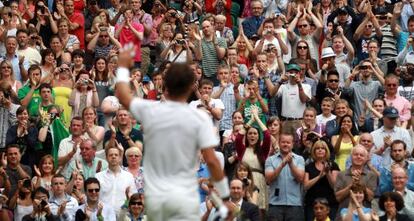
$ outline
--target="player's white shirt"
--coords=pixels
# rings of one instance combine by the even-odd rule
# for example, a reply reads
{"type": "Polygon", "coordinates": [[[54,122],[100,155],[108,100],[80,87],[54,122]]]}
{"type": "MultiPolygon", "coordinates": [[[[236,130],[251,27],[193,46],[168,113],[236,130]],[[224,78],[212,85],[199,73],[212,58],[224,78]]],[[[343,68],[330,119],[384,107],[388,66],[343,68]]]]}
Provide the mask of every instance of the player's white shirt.
{"type": "Polygon", "coordinates": [[[196,176],[196,167],[198,150],[218,145],[219,140],[213,129],[212,121],[203,111],[192,109],[188,104],[170,101],[162,102],[149,101],[136,98],[130,103],[130,110],[134,117],[142,123],[144,130],[145,136],[144,136],[145,150],[143,165],[145,169],[144,178],[146,186],[145,192],[146,196],[159,196],[173,193],[178,193],[185,194],[191,197],[198,197],[198,186],[196,176]]]}

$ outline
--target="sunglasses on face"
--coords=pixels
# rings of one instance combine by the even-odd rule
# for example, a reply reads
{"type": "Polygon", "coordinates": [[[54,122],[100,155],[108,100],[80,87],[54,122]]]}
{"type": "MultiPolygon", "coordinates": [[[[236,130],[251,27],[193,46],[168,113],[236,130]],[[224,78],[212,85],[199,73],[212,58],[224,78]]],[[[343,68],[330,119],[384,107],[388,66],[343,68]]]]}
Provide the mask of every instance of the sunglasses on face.
{"type": "Polygon", "coordinates": [[[305,24],[303,25],[298,25],[298,28],[305,28],[309,25],[305,24]]]}
{"type": "Polygon", "coordinates": [[[330,83],[338,83],[340,81],[337,79],[332,79],[328,80],[330,83]]]}
{"type": "Polygon", "coordinates": [[[302,48],[302,50],[307,49],[309,48],[306,46],[298,46],[297,48],[301,50],[302,48]]]}
{"type": "Polygon", "coordinates": [[[93,193],[94,192],[99,193],[100,191],[100,189],[98,188],[94,189],[90,189],[86,190],[89,192],[87,193],[93,193]]]}
{"type": "Polygon", "coordinates": [[[135,205],[142,206],[143,205],[141,201],[132,201],[134,202],[130,202],[129,205],[135,205]]]}

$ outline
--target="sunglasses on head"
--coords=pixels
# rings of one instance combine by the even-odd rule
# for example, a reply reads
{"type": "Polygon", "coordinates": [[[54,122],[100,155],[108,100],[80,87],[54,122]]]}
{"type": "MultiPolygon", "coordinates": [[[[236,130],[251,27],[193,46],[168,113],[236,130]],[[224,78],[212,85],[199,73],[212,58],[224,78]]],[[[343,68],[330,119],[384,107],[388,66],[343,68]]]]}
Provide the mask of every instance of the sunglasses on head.
{"type": "Polygon", "coordinates": [[[313,205],[315,205],[319,203],[319,204],[323,204],[324,205],[329,206],[329,203],[327,199],[325,198],[317,198],[316,200],[315,198],[313,205]]]}

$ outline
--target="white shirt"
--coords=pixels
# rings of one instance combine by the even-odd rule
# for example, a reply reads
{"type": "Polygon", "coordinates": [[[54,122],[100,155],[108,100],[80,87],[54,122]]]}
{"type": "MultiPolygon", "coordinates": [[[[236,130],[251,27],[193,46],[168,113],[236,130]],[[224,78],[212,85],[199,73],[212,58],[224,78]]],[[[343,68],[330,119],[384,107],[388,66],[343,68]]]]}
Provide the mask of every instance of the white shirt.
{"type": "Polygon", "coordinates": [[[324,125],[325,126],[327,122],[331,120],[336,119],[336,115],[331,114],[329,117],[326,117],[322,115],[324,114],[321,114],[317,115],[316,119],[316,123],[322,125],[324,125]]]}
{"type": "MultiPolygon", "coordinates": [[[[58,152],[58,157],[63,157],[65,156],[73,150],[74,141],[72,139],[72,135],[70,135],[70,136],[60,141],[58,152]]],[[[77,159],[80,159],[80,148],[78,147],[76,152],[74,156],[68,161],[64,167],[61,172],[64,177],[69,177],[72,175],[70,175],[68,170],[68,166],[77,159]]]]}
{"type": "Polygon", "coordinates": [[[22,50],[18,50],[17,53],[20,56],[24,56],[28,61],[30,65],[36,64],[40,66],[42,58],[40,54],[36,49],[29,47],[25,48],[27,49],[22,50]]]}
{"type": "Polygon", "coordinates": [[[130,195],[137,192],[135,185],[134,178],[132,174],[126,171],[119,168],[120,171],[116,174],[115,174],[109,169],[102,171],[96,174],[96,178],[100,181],[100,198],[103,203],[108,206],[113,208],[118,215],[124,202],[126,201],[125,190],[130,186],[130,195]]]}
{"type": "Polygon", "coordinates": [[[170,101],[162,102],[156,102],[135,98],[130,105],[130,109],[134,117],[143,124],[144,132],[145,153],[143,161],[145,170],[144,176],[145,184],[145,195],[153,197],[161,196],[166,197],[173,193],[184,194],[191,198],[199,197],[196,172],[199,150],[217,146],[219,142],[218,136],[214,133],[212,122],[205,112],[191,108],[186,103],[182,103],[170,101]]]}
{"type": "MultiPolygon", "coordinates": [[[[116,221],[116,216],[115,212],[113,208],[109,206],[104,204],[102,211],[102,216],[103,216],[105,221],[116,221]]],[[[98,221],[97,216],[97,209],[95,209],[92,213],[91,217],[90,217],[89,221],[98,221]]],[[[80,210],[85,211],[85,204],[81,205],[76,209],[76,211],[80,209],[80,210]]]]}
{"type": "MultiPolygon", "coordinates": [[[[282,111],[281,115],[284,117],[289,118],[301,118],[303,117],[303,113],[306,107],[306,103],[303,103],[300,101],[298,85],[297,84],[293,85],[289,84],[291,83],[287,83],[281,85],[277,93],[277,96],[281,96],[282,98],[282,111]]],[[[311,86],[307,84],[302,84],[303,89],[308,98],[311,98],[311,86]]]]}
{"type": "MultiPolygon", "coordinates": [[[[407,146],[407,150],[410,154],[411,153],[413,148],[412,145],[411,137],[407,129],[395,126],[392,131],[386,131],[385,132],[384,127],[382,127],[370,133],[372,134],[375,147],[374,152],[380,148],[384,145],[384,140],[383,138],[388,135],[392,136],[391,137],[391,140],[397,140],[397,139],[401,140],[405,142],[407,146]]],[[[383,166],[386,167],[390,166],[392,162],[392,160],[390,156],[390,147],[387,147],[381,156],[383,157],[383,166]]]]}
{"type": "MultiPolygon", "coordinates": [[[[203,108],[198,108],[198,106],[202,104],[201,100],[199,99],[200,100],[193,101],[189,104],[191,108],[205,110],[205,111],[210,117],[215,127],[218,128],[219,126],[219,121],[214,119],[212,115],[203,108]]],[[[215,108],[221,109],[223,111],[225,108],[224,103],[220,100],[222,99],[210,99],[209,104],[210,107],[215,108]]]]}

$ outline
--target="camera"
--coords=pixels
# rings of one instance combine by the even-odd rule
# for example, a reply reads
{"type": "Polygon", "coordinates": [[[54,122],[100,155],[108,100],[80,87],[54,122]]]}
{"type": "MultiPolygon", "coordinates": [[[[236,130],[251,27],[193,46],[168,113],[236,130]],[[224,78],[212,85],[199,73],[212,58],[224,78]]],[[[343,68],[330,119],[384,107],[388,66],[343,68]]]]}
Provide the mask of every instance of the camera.
{"type": "Polygon", "coordinates": [[[291,78],[294,78],[296,75],[297,74],[289,73],[286,75],[291,78]]]}
{"type": "Polygon", "coordinates": [[[172,17],[176,17],[177,15],[177,13],[176,12],[172,12],[170,13],[172,17]]]}
{"type": "Polygon", "coordinates": [[[244,186],[249,186],[249,182],[247,178],[243,178],[242,181],[244,186]]]}
{"type": "Polygon", "coordinates": [[[23,187],[26,188],[31,188],[31,184],[32,184],[30,179],[25,179],[23,182],[23,187]]]}
{"type": "Polygon", "coordinates": [[[365,70],[368,69],[368,66],[364,65],[363,65],[359,66],[360,71],[361,70],[365,70]]]}
{"type": "Polygon", "coordinates": [[[40,205],[42,209],[46,207],[48,204],[45,200],[41,200],[40,205]]]}
{"type": "Polygon", "coordinates": [[[183,39],[178,39],[176,40],[177,44],[181,44],[181,45],[185,44],[185,40],[183,39]]]}
{"type": "Polygon", "coordinates": [[[407,73],[407,66],[400,66],[400,71],[406,73],[407,73]]]}
{"type": "Polygon", "coordinates": [[[82,79],[81,83],[85,85],[89,84],[88,83],[88,80],[86,79],[82,79]]]}
{"type": "Polygon", "coordinates": [[[56,118],[58,115],[55,113],[49,113],[49,116],[51,120],[57,119],[56,118]]]}
{"type": "Polygon", "coordinates": [[[107,27],[101,27],[99,28],[100,32],[106,32],[108,30],[107,27]]]}

